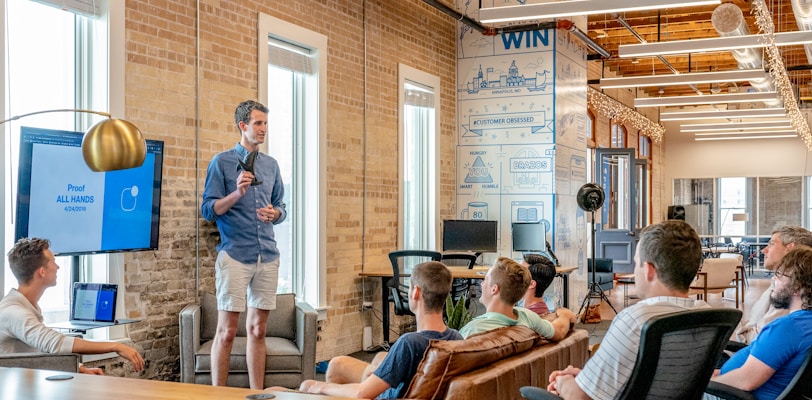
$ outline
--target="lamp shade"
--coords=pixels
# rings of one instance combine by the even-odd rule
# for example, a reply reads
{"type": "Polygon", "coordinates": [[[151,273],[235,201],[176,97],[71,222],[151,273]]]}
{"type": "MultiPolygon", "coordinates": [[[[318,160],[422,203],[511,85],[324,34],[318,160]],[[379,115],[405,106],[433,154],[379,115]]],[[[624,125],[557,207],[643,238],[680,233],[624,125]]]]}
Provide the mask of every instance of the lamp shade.
{"type": "Polygon", "coordinates": [[[736,221],[745,222],[749,220],[749,215],[746,213],[736,213],[732,214],[732,221],[736,221]]]}
{"type": "Polygon", "coordinates": [[[82,149],[84,160],[90,169],[97,172],[118,170],[138,167],[142,165],[146,156],[146,142],[140,130],[130,122],[119,119],[106,119],[92,126],[85,134],[82,141],[82,149]]]}

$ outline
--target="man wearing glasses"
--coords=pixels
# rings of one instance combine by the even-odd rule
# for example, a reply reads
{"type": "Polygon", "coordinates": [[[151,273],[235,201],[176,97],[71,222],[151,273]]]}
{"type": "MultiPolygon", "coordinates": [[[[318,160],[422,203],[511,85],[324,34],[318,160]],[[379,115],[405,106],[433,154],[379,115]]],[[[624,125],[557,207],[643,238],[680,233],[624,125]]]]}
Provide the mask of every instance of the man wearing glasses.
{"type": "Polygon", "coordinates": [[[715,374],[713,380],[747,391],[751,391],[759,399],[774,399],[786,388],[798,371],[812,342],[812,247],[797,246],[784,255],[776,270],[773,279],[773,289],[770,295],[771,305],[780,310],[788,310],[788,314],[773,321],[764,327],[750,345],[736,352],[715,374]]]}
{"type": "MultiPolygon", "coordinates": [[[[785,254],[797,246],[804,245],[812,248],[812,232],[800,226],[783,226],[773,232],[767,246],[762,251],[764,255],[764,267],[769,271],[774,271],[781,262],[785,254]]],[[[773,287],[769,287],[753,305],[747,319],[742,319],[733,336],[733,340],[748,344],[752,341],[767,324],[780,317],[787,315],[787,310],[775,308],[771,303],[770,296],[773,287]]]]}

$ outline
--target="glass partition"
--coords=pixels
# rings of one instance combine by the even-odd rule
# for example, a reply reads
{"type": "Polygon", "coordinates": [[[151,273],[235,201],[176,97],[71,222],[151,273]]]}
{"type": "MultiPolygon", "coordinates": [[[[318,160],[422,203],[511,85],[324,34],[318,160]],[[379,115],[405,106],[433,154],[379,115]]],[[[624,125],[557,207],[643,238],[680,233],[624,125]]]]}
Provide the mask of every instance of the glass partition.
{"type": "Polygon", "coordinates": [[[727,178],[675,179],[673,183],[673,205],[681,205],[685,207],[685,219],[702,235],[712,235],[738,242],[743,237],[769,236],[771,232],[781,226],[792,225],[808,226],[812,216],[812,208],[806,211],[810,216],[804,221],[805,204],[810,204],[811,191],[805,190],[805,179],[797,177],[731,177],[727,178]]]}

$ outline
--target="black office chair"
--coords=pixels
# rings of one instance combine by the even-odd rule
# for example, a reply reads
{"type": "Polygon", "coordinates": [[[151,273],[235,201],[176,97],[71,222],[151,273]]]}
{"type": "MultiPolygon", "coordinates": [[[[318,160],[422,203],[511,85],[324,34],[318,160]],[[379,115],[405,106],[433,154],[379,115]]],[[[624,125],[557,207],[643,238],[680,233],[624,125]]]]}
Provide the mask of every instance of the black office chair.
{"type": "Polygon", "coordinates": [[[390,283],[390,298],[394,305],[394,310],[396,315],[414,315],[409,308],[408,299],[408,286],[404,282],[405,280],[402,275],[410,272],[411,268],[420,263],[428,261],[441,261],[443,255],[438,252],[426,250],[401,250],[388,253],[393,270],[393,277],[390,283]]]}
{"type": "MultiPolygon", "coordinates": [[[[783,400],[806,399],[812,398],[812,347],[807,352],[804,360],[798,371],[789,384],[775,400],[783,400]]],[[[745,391],[717,382],[711,381],[706,389],[706,393],[711,394],[723,399],[740,400],[754,400],[757,398],[750,392],[745,391]]]]}
{"type": "MultiPolygon", "coordinates": [[[[628,381],[614,398],[619,399],[701,399],[719,357],[730,336],[741,318],[743,312],[733,309],[704,309],[679,312],[653,317],[642,327],[641,340],[634,368],[628,381]]],[[[529,400],[558,399],[561,398],[539,387],[526,386],[520,389],[521,395],[529,400]]]]}
{"type": "MultiPolygon", "coordinates": [[[[459,253],[450,253],[446,254],[442,254],[442,259],[440,260],[450,268],[462,268],[473,269],[476,262],[477,256],[473,254],[459,253]]],[[[455,278],[452,282],[451,296],[455,304],[461,296],[470,293],[470,288],[473,280],[461,278],[455,278]]],[[[469,297],[465,303],[466,307],[469,305],[470,299],[469,297]]]]}

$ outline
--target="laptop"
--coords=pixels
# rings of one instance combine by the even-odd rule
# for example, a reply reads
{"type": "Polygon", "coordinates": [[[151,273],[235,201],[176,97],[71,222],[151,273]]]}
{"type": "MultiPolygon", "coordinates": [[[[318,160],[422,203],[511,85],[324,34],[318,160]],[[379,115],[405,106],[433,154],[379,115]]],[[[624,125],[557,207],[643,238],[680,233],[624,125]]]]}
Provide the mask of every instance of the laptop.
{"type": "Polygon", "coordinates": [[[124,323],[137,322],[133,320],[116,320],[115,316],[118,287],[116,284],[75,282],[73,288],[71,303],[70,320],[47,325],[54,328],[77,330],[84,330],[102,327],[106,327],[124,323]]]}

